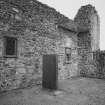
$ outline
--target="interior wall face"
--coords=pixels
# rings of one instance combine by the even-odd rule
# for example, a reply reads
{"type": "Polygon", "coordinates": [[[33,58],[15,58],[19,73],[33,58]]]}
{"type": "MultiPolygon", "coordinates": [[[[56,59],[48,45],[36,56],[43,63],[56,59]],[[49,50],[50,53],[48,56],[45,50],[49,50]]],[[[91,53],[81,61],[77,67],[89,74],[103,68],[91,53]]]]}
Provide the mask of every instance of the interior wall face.
{"type": "Polygon", "coordinates": [[[91,31],[90,29],[91,37],[91,41],[92,51],[96,51],[100,49],[100,42],[99,44],[100,38],[100,29],[99,16],[97,14],[93,14],[90,19],[91,19],[91,31]]]}
{"type": "Polygon", "coordinates": [[[92,51],[91,44],[91,37],[90,32],[82,32],[78,34],[78,43],[79,51],[78,49],[79,61],[78,68],[81,76],[88,77],[96,77],[97,68],[97,64],[96,59],[94,59],[93,55],[94,57],[94,55],[92,51]]]}

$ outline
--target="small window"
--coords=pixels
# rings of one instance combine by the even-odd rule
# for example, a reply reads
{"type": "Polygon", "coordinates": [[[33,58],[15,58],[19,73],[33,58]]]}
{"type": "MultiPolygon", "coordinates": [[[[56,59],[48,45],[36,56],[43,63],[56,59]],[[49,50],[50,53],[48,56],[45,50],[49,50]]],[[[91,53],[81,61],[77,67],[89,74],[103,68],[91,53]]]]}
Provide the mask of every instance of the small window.
{"type": "Polygon", "coordinates": [[[71,48],[65,48],[65,62],[66,64],[70,64],[71,62],[71,48]]]}
{"type": "Polygon", "coordinates": [[[11,37],[9,37],[5,36],[4,39],[4,57],[17,57],[17,38],[11,37]]]}

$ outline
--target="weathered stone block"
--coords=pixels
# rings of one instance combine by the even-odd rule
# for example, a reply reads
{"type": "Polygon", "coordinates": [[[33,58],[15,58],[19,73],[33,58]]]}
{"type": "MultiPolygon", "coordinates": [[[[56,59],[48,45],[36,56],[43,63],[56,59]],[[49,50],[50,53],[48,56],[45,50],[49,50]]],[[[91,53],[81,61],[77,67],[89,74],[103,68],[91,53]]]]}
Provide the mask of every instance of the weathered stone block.
{"type": "Polygon", "coordinates": [[[26,69],[24,68],[16,68],[16,72],[20,73],[21,75],[21,73],[24,74],[26,73],[26,69]]]}
{"type": "Polygon", "coordinates": [[[35,72],[34,72],[34,68],[27,68],[27,73],[31,74],[33,73],[37,73],[35,72]]]}

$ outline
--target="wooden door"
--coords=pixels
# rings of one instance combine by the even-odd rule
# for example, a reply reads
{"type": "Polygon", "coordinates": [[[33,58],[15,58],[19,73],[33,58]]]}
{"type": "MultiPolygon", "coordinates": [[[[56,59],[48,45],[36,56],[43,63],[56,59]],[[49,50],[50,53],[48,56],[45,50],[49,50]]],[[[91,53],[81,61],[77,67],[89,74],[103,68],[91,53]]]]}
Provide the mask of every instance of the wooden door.
{"type": "Polygon", "coordinates": [[[44,55],[43,58],[43,77],[42,84],[43,88],[52,89],[57,89],[57,76],[58,78],[57,74],[58,76],[57,63],[57,56],[55,55],[44,55]]]}

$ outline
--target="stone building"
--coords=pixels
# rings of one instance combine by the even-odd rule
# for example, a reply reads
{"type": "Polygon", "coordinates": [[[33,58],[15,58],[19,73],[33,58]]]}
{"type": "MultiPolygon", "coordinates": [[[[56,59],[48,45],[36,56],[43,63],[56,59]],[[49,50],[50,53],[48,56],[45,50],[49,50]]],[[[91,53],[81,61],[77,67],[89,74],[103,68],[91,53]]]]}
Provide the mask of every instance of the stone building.
{"type": "Polygon", "coordinates": [[[96,70],[93,58],[93,53],[91,52],[98,50],[99,48],[99,20],[98,15],[95,9],[95,8],[90,5],[85,6],[81,7],[74,20],[75,21],[71,20],[58,12],[54,9],[50,7],[35,0],[1,0],[0,3],[0,91],[8,90],[31,85],[33,83],[38,83],[42,78],[42,72],[43,72],[42,68],[43,64],[42,59],[43,59],[43,55],[50,54],[56,54],[58,57],[58,79],[66,79],[75,76],[86,75],[90,74],[94,74],[95,69],[96,70]],[[86,71],[88,68],[88,72],[86,71]]]}

